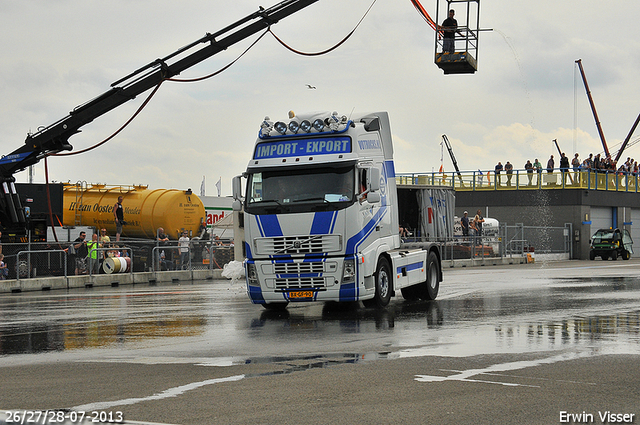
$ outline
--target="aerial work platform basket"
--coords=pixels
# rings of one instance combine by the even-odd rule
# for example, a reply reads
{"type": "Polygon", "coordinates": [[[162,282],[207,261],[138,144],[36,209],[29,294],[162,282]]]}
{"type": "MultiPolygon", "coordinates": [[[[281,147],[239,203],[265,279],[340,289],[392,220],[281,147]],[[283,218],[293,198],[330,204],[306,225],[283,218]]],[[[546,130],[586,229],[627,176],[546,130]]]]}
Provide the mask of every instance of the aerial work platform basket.
{"type": "Polygon", "coordinates": [[[475,73],[477,70],[477,63],[474,57],[468,52],[456,52],[454,53],[436,53],[435,60],[436,65],[444,71],[444,74],[464,74],[475,73]]]}
{"type": "Polygon", "coordinates": [[[435,50],[435,64],[444,71],[444,74],[474,74],[477,70],[478,36],[480,31],[479,26],[479,0],[437,0],[436,11],[437,32],[435,50]],[[445,52],[445,32],[453,33],[453,52],[445,52]],[[451,10],[455,11],[454,18],[458,23],[457,27],[444,26],[451,10]],[[446,7],[442,11],[440,6],[446,2],[446,7]]]}

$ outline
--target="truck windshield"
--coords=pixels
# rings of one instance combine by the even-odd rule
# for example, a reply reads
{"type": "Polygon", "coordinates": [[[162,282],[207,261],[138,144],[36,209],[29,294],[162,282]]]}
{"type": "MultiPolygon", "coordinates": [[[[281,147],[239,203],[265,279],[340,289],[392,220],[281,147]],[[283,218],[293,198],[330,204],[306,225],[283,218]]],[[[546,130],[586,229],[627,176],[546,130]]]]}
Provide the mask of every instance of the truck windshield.
{"type": "Polygon", "coordinates": [[[257,214],[264,213],[291,213],[340,209],[349,206],[355,200],[355,167],[351,165],[340,167],[312,168],[291,167],[275,170],[256,172],[249,175],[246,209],[249,212],[257,214]]]}

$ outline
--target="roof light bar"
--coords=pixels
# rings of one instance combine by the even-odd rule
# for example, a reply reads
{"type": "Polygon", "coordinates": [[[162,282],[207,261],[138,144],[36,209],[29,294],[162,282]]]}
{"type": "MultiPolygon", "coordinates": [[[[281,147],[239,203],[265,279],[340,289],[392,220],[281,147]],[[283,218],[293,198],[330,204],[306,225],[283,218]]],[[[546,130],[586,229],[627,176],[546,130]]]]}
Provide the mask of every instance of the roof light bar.
{"type": "Polygon", "coordinates": [[[312,122],[308,119],[299,120],[291,110],[288,115],[290,120],[288,123],[280,121],[273,123],[267,115],[260,126],[259,138],[266,138],[281,135],[294,135],[300,133],[323,133],[345,131],[350,122],[345,115],[340,116],[335,110],[331,115],[324,118],[315,118],[312,122]]]}

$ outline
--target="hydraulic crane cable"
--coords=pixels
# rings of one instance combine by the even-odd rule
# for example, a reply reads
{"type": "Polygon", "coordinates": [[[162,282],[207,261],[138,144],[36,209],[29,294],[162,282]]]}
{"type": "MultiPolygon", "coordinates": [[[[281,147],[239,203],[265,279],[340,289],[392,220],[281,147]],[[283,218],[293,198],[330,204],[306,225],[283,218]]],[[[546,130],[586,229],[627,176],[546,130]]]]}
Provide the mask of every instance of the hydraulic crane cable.
{"type": "MultiPolygon", "coordinates": [[[[617,155],[620,151],[621,146],[622,147],[623,142],[620,142],[610,147],[610,151],[613,152],[615,151],[617,155]]],[[[626,148],[628,148],[637,144],[640,143],[640,138],[637,138],[633,140],[630,140],[626,146],[626,148]]],[[[606,154],[605,151],[601,151],[597,153],[601,155],[606,154]]]]}
{"type": "Polygon", "coordinates": [[[104,144],[113,138],[128,126],[133,120],[146,106],[158,90],[164,81],[179,82],[199,82],[216,76],[223,72],[232,66],[262,39],[267,33],[271,33],[278,42],[291,51],[295,53],[307,56],[319,56],[331,52],[340,46],[350,38],[364,20],[372,8],[375,4],[377,0],[373,0],[373,2],[351,32],[348,33],[342,40],[332,47],[321,52],[309,53],[303,52],[293,49],[271,31],[270,27],[265,30],[257,39],[232,61],[223,67],[212,73],[204,76],[188,79],[168,78],[160,82],[131,117],[117,130],[111,135],[102,141],[94,145],[84,149],[72,152],[52,154],[48,156],[66,156],[75,155],[88,152],[104,144]]]}
{"type": "Polygon", "coordinates": [[[48,175],[48,169],[47,158],[45,155],[44,159],[45,177],[48,212],[52,230],[55,241],[59,244],[58,238],[55,229],[55,225],[53,219],[52,209],[48,175]]]}
{"type": "Polygon", "coordinates": [[[161,81],[153,90],[138,109],[136,111],[122,126],[111,135],[102,141],[94,145],[84,149],[78,151],[65,153],[59,153],[48,155],[46,156],[66,156],[75,155],[87,152],[92,150],[104,144],[113,138],[128,126],[134,119],[147,105],[151,99],[156,93],[160,87],[163,81],[161,81]]]}
{"type": "Polygon", "coordinates": [[[295,53],[307,56],[317,56],[328,53],[334,50],[344,43],[356,30],[365,18],[377,0],[374,0],[363,16],[352,31],[338,43],[332,47],[321,52],[307,53],[299,51],[288,46],[285,42],[272,32],[270,27],[264,32],[244,51],[235,59],[227,65],[215,72],[204,76],[190,79],[169,78],[168,81],[177,82],[198,82],[210,78],[219,74],[227,69],[234,64],[252,48],[268,33],[269,33],[281,44],[286,48],[295,53]]]}
{"type": "Polygon", "coordinates": [[[421,4],[418,0],[411,0],[411,2],[417,10],[429,25],[430,26],[435,30],[437,29],[437,24],[430,16],[426,10],[421,4]]]}
{"type": "Polygon", "coordinates": [[[220,69],[210,74],[204,76],[188,79],[170,78],[166,81],[177,82],[197,82],[211,78],[223,72],[229,68],[234,64],[252,48],[270,31],[268,27],[253,43],[231,62],[220,69]]]}
{"type": "Polygon", "coordinates": [[[373,0],[372,4],[369,7],[362,17],[358,22],[351,32],[350,32],[339,42],[335,45],[323,51],[311,53],[307,52],[303,52],[295,49],[288,45],[274,33],[272,32],[270,28],[267,31],[271,33],[276,40],[284,47],[294,53],[305,56],[319,56],[330,52],[336,49],[349,39],[355,32],[360,25],[364,20],[372,8],[375,4],[377,0],[373,0]]]}
{"type": "Polygon", "coordinates": [[[74,152],[53,154],[50,156],[65,156],[74,155],[90,151],[106,143],[127,127],[140,112],[144,109],[151,99],[156,93],[163,81],[182,82],[195,82],[207,79],[217,75],[224,71],[234,64],[245,54],[266,34],[268,30],[266,30],[243,52],[231,62],[214,73],[204,76],[192,79],[181,79],[169,78],[164,80],[159,83],[132,116],[117,130],[111,135],[102,141],[90,147],[74,152]]]}

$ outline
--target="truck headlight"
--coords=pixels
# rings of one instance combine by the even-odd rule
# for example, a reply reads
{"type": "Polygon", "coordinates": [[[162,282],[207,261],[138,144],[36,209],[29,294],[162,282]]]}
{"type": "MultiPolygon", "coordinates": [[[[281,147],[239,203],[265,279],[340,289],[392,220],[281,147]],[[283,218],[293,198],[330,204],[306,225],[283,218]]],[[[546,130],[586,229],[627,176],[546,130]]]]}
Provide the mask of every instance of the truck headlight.
{"type": "Polygon", "coordinates": [[[348,259],[344,261],[343,267],[343,271],[342,284],[351,283],[355,281],[356,270],[355,259],[348,259]]]}
{"type": "Polygon", "coordinates": [[[247,265],[247,280],[249,285],[254,286],[260,286],[259,284],[257,270],[255,264],[250,263],[248,264],[247,265]]]}

